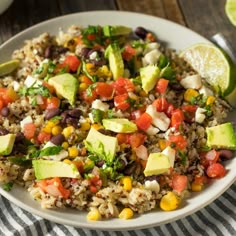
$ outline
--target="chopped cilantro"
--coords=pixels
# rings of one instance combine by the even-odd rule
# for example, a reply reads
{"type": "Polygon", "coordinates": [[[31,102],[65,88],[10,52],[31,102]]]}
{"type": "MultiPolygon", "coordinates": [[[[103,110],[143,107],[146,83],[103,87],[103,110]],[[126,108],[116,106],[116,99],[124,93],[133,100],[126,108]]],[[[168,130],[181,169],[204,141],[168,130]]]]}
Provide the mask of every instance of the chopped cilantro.
{"type": "Polygon", "coordinates": [[[90,85],[89,86],[86,90],[87,95],[90,97],[92,96],[92,91],[96,88],[97,84],[95,83],[90,85]]]}
{"type": "Polygon", "coordinates": [[[61,149],[62,150],[64,149],[60,146],[51,146],[53,147],[48,147],[44,149],[41,150],[39,156],[40,157],[44,156],[57,155],[59,152],[60,154],[61,149]]]}
{"type": "Polygon", "coordinates": [[[11,191],[11,190],[13,186],[13,182],[7,182],[9,183],[5,183],[3,186],[3,189],[8,192],[11,191]]]}
{"type": "Polygon", "coordinates": [[[54,117],[49,120],[54,122],[55,121],[61,120],[63,118],[60,116],[54,116],[54,117]]]}
{"type": "Polygon", "coordinates": [[[169,61],[167,57],[162,54],[161,54],[159,58],[159,62],[158,66],[162,69],[166,67],[168,65],[169,61]]]}
{"type": "Polygon", "coordinates": [[[28,88],[26,87],[21,88],[19,92],[20,95],[25,96],[33,96],[38,95],[38,94],[43,96],[44,97],[51,97],[51,93],[50,93],[49,89],[41,85],[39,85],[36,87],[35,88],[33,84],[32,86],[28,88]]]}
{"type": "Polygon", "coordinates": [[[178,154],[181,159],[181,163],[185,166],[187,163],[187,155],[181,151],[179,149],[178,154]]]}
{"type": "Polygon", "coordinates": [[[132,81],[135,85],[142,85],[142,82],[140,77],[135,77],[137,78],[133,78],[132,81]]]}
{"type": "Polygon", "coordinates": [[[103,118],[104,112],[102,110],[96,109],[92,109],[91,113],[92,113],[93,118],[94,122],[101,123],[101,122],[103,118]]]}
{"type": "Polygon", "coordinates": [[[108,109],[107,112],[107,118],[111,119],[112,118],[114,117],[114,111],[110,109],[108,109]]]}

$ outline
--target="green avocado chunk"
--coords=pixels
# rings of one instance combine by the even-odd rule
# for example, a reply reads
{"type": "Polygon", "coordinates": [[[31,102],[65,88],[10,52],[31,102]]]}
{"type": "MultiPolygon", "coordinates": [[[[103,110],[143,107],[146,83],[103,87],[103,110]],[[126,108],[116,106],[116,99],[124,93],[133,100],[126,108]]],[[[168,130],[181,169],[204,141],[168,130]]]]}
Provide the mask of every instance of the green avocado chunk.
{"type": "Polygon", "coordinates": [[[137,131],[137,127],[135,123],[132,122],[127,119],[123,118],[115,118],[111,119],[103,119],[102,122],[105,129],[115,132],[120,133],[132,133],[136,131],[137,131]]]}
{"type": "Polygon", "coordinates": [[[124,65],[121,53],[121,51],[118,45],[114,43],[112,44],[111,44],[106,48],[105,55],[108,58],[110,70],[111,70],[113,77],[115,80],[124,75],[124,65]]]}
{"type": "Polygon", "coordinates": [[[109,37],[114,36],[127,35],[131,33],[132,31],[132,29],[128,27],[124,26],[119,26],[121,25],[113,26],[107,25],[102,27],[104,36],[109,37]]]}
{"type": "Polygon", "coordinates": [[[76,100],[76,95],[78,87],[78,81],[75,77],[68,73],[63,73],[65,74],[58,75],[49,79],[49,84],[53,86],[55,88],[56,92],[59,96],[63,97],[68,100],[71,105],[74,105],[76,100]]]}
{"type": "Polygon", "coordinates": [[[157,82],[159,78],[160,73],[160,69],[157,66],[153,65],[149,65],[140,69],[140,73],[142,85],[143,90],[147,93],[151,90],[153,89],[157,82]]]}
{"type": "Polygon", "coordinates": [[[115,155],[118,144],[118,141],[116,137],[112,137],[107,135],[105,135],[97,131],[96,129],[92,128],[91,128],[85,141],[84,142],[86,147],[90,152],[95,154],[99,156],[101,158],[106,161],[111,162],[114,160],[115,155]]]}
{"type": "Polygon", "coordinates": [[[233,150],[236,150],[236,135],[234,132],[234,130],[232,124],[228,122],[228,123],[221,124],[213,127],[206,128],[207,138],[207,146],[212,147],[218,149],[225,148],[233,150]]]}
{"type": "Polygon", "coordinates": [[[12,151],[14,144],[16,135],[14,134],[6,134],[8,135],[0,136],[0,155],[9,155],[12,151]]]}
{"type": "Polygon", "coordinates": [[[151,153],[148,158],[145,170],[144,171],[144,175],[147,176],[156,175],[164,173],[168,171],[171,166],[168,156],[162,153],[151,153]]]}
{"type": "Polygon", "coordinates": [[[18,68],[18,67],[20,63],[20,61],[18,60],[12,60],[8,61],[4,63],[0,64],[0,76],[3,76],[11,73],[18,68]]]}
{"type": "Polygon", "coordinates": [[[38,180],[43,179],[55,177],[61,177],[76,178],[80,178],[80,174],[77,168],[74,164],[68,164],[64,162],[59,161],[43,160],[33,160],[32,162],[35,173],[35,175],[38,180]]]}

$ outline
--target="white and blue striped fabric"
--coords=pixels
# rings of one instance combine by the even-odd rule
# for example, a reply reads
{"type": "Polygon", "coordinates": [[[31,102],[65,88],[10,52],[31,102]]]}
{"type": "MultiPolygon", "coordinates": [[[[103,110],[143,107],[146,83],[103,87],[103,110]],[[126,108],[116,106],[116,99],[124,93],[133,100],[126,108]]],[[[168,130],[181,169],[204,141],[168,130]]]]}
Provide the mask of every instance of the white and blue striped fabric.
{"type": "Polygon", "coordinates": [[[208,206],[192,215],[168,224],[157,227],[146,229],[120,232],[120,231],[111,232],[107,231],[99,231],[76,228],[59,224],[57,224],[41,218],[23,210],[10,202],[4,197],[0,196],[0,235],[3,236],[155,236],[165,236],[174,235],[183,236],[181,235],[194,236],[198,235],[207,236],[219,235],[226,236],[236,236],[236,183],[234,183],[224,194],[208,206]]]}

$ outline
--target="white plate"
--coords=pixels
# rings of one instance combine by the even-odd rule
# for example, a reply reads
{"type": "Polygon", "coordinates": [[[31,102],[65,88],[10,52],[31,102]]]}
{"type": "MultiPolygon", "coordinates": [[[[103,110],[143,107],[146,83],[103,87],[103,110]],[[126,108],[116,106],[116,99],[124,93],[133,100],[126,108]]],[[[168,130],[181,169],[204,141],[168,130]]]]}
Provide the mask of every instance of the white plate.
{"type": "MultiPolygon", "coordinates": [[[[108,230],[127,230],[151,227],[170,222],[191,214],[205,206],[221,195],[236,179],[236,159],[227,162],[227,167],[228,173],[224,178],[215,181],[199,194],[194,194],[185,202],[181,208],[171,212],[155,211],[140,215],[133,219],[129,220],[124,220],[114,219],[105,221],[89,222],[86,219],[86,213],[68,209],[66,210],[47,210],[41,209],[40,204],[33,200],[27,191],[19,187],[14,187],[12,191],[8,193],[0,188],[0,193],[8,199],[20,207],[32,213],[52,221],[63,224],[86,228],[108,230]]],[[[13,50],[20,47],[25,39],[30,39],[44,32],[49,32],[55,35],[58,31],[59,27],[66,28],[72,24],[84,26],[100,24],[101,25],[113,24],[126,25],[135,28],[138,26],[142,26],[156,33],[159,39],[167,42],[170,47],[180,50],[192,44],[202,42],[210,42],[196,33],[182,26],[166,20],[150,16],[127,12],[106,11],[75,13],[74,14],[61,17],[50,20],[37,25],[30,28],[17,35],[1,46],[0,49],[1,61],[8,60],[13,50]]]]}

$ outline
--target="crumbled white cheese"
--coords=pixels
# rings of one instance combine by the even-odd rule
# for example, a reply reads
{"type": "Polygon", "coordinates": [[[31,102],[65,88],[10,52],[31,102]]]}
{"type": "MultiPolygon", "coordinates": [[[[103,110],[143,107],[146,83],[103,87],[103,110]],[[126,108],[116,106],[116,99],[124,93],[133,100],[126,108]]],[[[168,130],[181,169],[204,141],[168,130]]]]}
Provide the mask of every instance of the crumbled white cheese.
{"type": "Polygon", "coordinates": [[[109,105],[106,103],[105,103],[98,99],[97,99],[93,101],[92,104],[92,108],[94,109],[98,109],[102,111],[107,111],[109,109],[109,105]]]}
{"type": "Polygon", "coordinates": [[[188,76],[184,78],[180,81],[180,84],[186,89],[190,88],[194,89],[198,89],[197,90],[201,88],[202,84],[201,78],[200,75],[196,74],[194,75],[188,76]]]}
{"type": "Polygon", "coordinates": [[[151,42],[153,43],[149,43],[146,45],[143,53],[144,55],[148,53],[154,49],[158,49],[160,46],[160,44],[156,42],[151,42]]]}
{"type": "Polygon", "coordinates": [[[32,117],[30,116],[28,116],[24,118],[20,123],[20,124],[22,131],[24,129],[24,125],[29,123],[33,123],[32,117]]]}
{"type": "Polygon", "coordinates": [[[160,130],[152,125],[150,125],[150,126],[146,131],[147,134],[149,135],[153,135],[157,134],[160,130]]]}
{"type": "Polygon", "coordinates": [[[202,94],[207,97],[208,96],[213,96],[214,95],[213,91],[204,85],[199,89],[199,93],[202,94]]]}
{"type": "Polygon", "coordinates": [[[92,52],[89,56],[90,60],[95,60],[98,56],[98,55],[97,51],[92,52]]]}
{"type": "Polygon", "coordinates": [[[38,80],[35,78],[29,75],[28,75],[25,81],[24,80],[24,85],[28,88],[32,87],[33,85],[35,87],[39,85],[42,85],[42,82],[39,80],[38,80]]]}
{"type": "Polygon", "coordinates": [[[91,122],[93,125],[95,123],[93,117],[92,113],[89,113],[88,115],[91,122]]]}
{"type": "Polygon", "coordinates": [[[20,87],[20,85],[17,81],[13,81],[12,84],[13,88],[15,92],[19,91],[20,87]]]}
{"type": "Polygon", "coordinates": [[[159,183],[155,180],[149,181],[151,180],[147,180],[146,182],[145,180],[145,188],[149,190],[154,191],[157,193],[160,191],[160,187],[159,183]]]}
{"type": "Polygon", "coordinates": [[[205,120],[206,116],[204,113],[206,112],[206,109],[201,108],[197,108],[196,112],[195,113],[195,120],[197,123],[201,123],[205,120]]]}
{"type": "Polygon", "coordinates": [[[153,49],[153,50],[149,52],[146,54],[145,55],[142,59],[143,65],[144,66],[151,64],[152,64],[152,65],[157,63],[158,60],[161,55],[161,52],[157,49],[153,49]]]}

